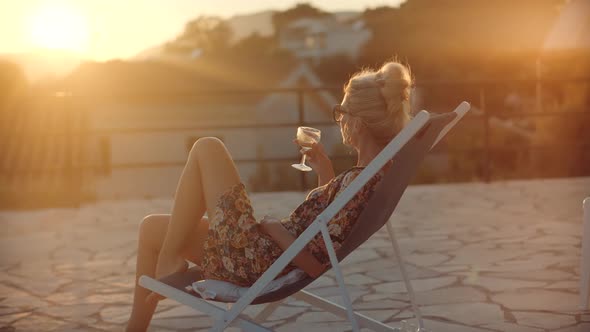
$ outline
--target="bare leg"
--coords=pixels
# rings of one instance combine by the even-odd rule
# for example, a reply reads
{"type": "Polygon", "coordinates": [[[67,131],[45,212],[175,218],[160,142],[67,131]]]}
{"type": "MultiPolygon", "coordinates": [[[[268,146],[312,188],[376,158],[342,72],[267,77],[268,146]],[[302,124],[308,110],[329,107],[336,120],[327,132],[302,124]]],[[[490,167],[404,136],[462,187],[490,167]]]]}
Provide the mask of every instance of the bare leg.
{"type": "MultiPolygon", "coordinates": [[[[136,275],[133,306],[131,316],[128,323],[127,331],[145,331],[149,324],[154,313],[157,303],[157,301],[147,302],[146,298],[151,292],[138,284],[139,277],[143,275],[154,277],[157,263],[157,258],[163,243],[170,219],[170,215],[166,214],[146,216],[143,221],[140,227],[139,236],[136,269],[136,275]]],[[[183,252],[182,257],[197,264],[201,261],[203,249],[202,245],[207,236],[208,224],[207,218],[203,218],[200,223],[196,223],[192,233],[191,239],[183,252]]]]}
{"type": "Polygon", "coordinates": [[[209,216],[213,217],[218,200],[222,193],[240,181],[239,175],[228,151],[219,139],[209,137],[199,139],[194,145],[190,152],[189,157],[178,186],[172,211],[171,218],[163,245],[159,255],[156,271],[156,277],[159,278],[174,273],[181,257],[181,253],[196,220],[200,220],[206,209],[209,216]]]}
{"type": "MultiPolygon", "coordinates": [[[[213,216],[216,204],[221,194],[232,186],[240,182],[237,170],[227,150],[220,140],[213,138],[203,138],[198,140],[192,148],[178,185],[171,216],[165,227],[159,222],[160,226],[143,227],[152,231],[143,231],[153,236],[143,236],[148,239],[155,237],[155,240],[142,240],[141,234],[138,252],[134,305],[127,331],[145,331],[150,322],[157,303],[146,303],[146,298],[150,292],[137,285],[138,278],[142,275],[161,277],[171,274],[182,268],[186,258],[196,263],[200,262],[199,249],[202,253],[202,243],[206,237],[206,231],[203,240],[198,240],[202,233],[197,230],[195,235],[195,228],[204,228],[195,226],[207,210],[209,216],[213,216]],[[185,249],[192,244],[199,248],[185,249]],[[189,253],[197,256],[189,258],[189,253]]],[[[143,222],[152,224],[158,222],[143,222]]]]}

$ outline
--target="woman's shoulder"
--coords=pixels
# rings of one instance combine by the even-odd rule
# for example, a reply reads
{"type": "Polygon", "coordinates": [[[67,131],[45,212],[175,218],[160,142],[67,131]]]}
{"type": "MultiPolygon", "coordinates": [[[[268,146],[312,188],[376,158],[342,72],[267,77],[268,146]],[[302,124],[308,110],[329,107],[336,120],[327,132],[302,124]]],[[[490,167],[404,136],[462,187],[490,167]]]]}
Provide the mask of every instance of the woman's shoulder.
{"type": "Polygon", "coordinates": [[[365,167],[361,166],[354,166],[339,174],[335,179],[336,181],[336,178],[339,183],[350,183],[355,178],[363,171],[365,167]]]}

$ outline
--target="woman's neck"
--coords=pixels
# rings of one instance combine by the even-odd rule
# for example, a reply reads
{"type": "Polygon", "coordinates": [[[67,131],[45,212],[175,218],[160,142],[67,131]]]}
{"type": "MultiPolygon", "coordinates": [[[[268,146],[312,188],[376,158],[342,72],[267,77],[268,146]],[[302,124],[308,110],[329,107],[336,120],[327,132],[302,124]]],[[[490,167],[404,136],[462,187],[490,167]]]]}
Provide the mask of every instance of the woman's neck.
{"type": "Polygon", "coordinates": [[[366,140],[361,144],[357,150],[357,167],[362,167],[366,166],[380,153],[384,146],[378,144],[373,140],[366,140]]]}

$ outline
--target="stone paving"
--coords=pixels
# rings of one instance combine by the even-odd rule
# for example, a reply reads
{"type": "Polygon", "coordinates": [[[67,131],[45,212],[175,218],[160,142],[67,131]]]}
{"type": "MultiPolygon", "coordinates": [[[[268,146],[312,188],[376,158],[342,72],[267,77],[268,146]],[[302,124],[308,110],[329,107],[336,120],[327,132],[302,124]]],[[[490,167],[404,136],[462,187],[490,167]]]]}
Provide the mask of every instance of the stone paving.
{"type": "MultiPolygon", "coordinates": [[[[590,331],[590,312],[577,309],[578,297],[582,209],[581,200],[590,194],[590,178],[547,180],[413,186],[408,189],[394,215],[395,229],[428,329],[436,332],[501,331],[530,332],[546,331],[575,332],[590,331]]],[[[0,211],[0,331],[122,331],[130,310],[134,273],[138,224],[144,215],[170,211],[171,199],[101,202],[76,209],[52,209],[20,212],[0,211]]],[[[408,298],[384,228],[345,261],[343,270],[356,310],[396,327],[403,320],[414,320],[408,298]]],[[[314,310],[299,302],[288,302],[275,311],[267,325],[279,331],[343,331],[351,329],[346,321],[330,314],[314,310]]],[[[212,322],[202,315],[165,299],[160,304],[150,331],[206,330],[212,322]]],[[[256,193],[251,197],[257,214],[286,215],[304,198],[304,193],[256,193]]],[[[307,290],[340,302],[333,274],[328,273],[312,284],[307,290]]],[[[252,306],[247,313],[252,314],[260,310],[260,306],[252,306]]]]}

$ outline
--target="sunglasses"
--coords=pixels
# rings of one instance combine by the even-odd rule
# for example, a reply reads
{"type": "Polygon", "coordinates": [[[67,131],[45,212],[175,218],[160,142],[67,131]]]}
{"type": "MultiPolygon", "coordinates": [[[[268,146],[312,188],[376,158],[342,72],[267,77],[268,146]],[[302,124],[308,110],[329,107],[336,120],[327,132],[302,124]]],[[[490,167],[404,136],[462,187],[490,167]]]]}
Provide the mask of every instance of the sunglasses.
{"type": "Polygon", "coordinates": [[[336,105],[334,105],[332,109],[333,120],[337,123],[338,123],[341,121],[343,114],[350,114],[350,112],[346,111],[343,107],[342,105],[338,104],[336,105]]]}

